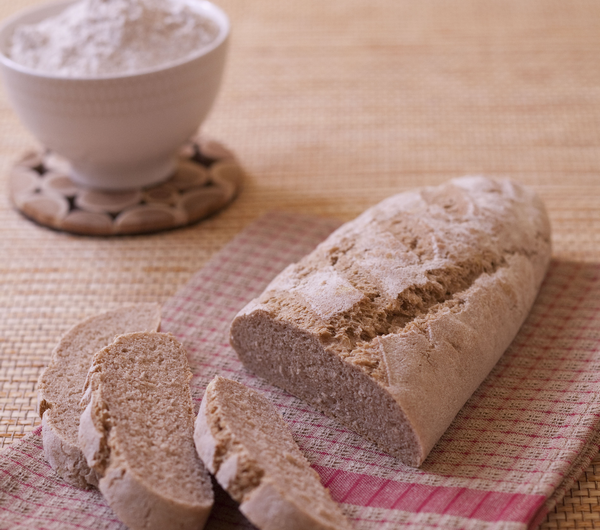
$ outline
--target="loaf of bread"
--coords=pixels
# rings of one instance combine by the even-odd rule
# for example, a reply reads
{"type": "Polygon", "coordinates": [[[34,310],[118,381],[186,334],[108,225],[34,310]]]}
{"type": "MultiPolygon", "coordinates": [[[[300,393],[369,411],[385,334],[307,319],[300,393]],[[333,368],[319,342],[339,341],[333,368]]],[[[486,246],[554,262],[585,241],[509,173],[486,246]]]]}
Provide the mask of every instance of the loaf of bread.
{"type": "Polygon", "coordinates": [[[79,421],[81,412],[79,406],[85,381],[93,356],[97,351],[113,342],[117,335],[139,331],[158,331],[160,324],[160,305],[152,303],[132,305],[92,317],[74,326],[62,338],[52,353],[49,365],[38,380],[38,393],[39,413],[42,419],[42,428],[44,451],[47,460],[60,477],[72,485],[85,489],[91,485],[97,485],[97,478],[94,471],[89,468],[78,444],[79,421]]]}
{"type": "Polygon", "coordinates": [[[213,492],[209,475],[196,452],[193,439],[194,415],[189,384],[192,376],[184,348],[172,335],[160,333],[134,333],[120,336],[111,345],[95,354],[85,385],[82,405],[85,409],[81,416],[79,431],[79,443],[89,465],[99,476],[99,489],[117,516],[132,530],[199,530],[204,526],[213,503],[213,492]]]}
{"type": "Polygon", "coordinates": [[[337,230],[309,255],[284,270],[266,289],[263,294],[241,310],[232,323],[230,341],[245,366],[267,380],[301,398],[411,466],[419,466],[456,415],[512,341],[531,308],[546,271],[551,253],[549,222],[542,202],[532,190],[507,180],[464,177],[437,187],[427,187],[390,197],[337,230]]]}
{"type": "Polygon", "coordinates": [[[321,484],[318,474],[312,469],[295,442],[288,427],[273,405],[261,394],[237,382],[217,376],[207,387],[195,425],[194,441],[199,455],[220,484],[240,505],[240,509],[252,523],[262,530],[350,530],[349,523],[336,503],[332,500],[328,491],[321,484]]]}

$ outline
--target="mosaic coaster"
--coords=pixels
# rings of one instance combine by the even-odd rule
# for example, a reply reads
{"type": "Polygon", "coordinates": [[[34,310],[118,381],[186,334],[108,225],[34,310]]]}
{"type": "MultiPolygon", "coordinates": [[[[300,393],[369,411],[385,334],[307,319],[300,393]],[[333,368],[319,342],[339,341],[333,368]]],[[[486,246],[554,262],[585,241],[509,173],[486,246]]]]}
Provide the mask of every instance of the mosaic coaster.
{"type": "Polygon", "coordinates": [[[13,167],[9,180],[10,198],[17,209],[28,218],[47,227],[76,234],[101,236],[142,234],[185,226],[196,222],[227,206],[239,192],[243,176],[242,170],[231,152],[218,142],[201,137],[195,137],[181,148],[176,172],[168,179],[158,184],[126,191],[108,192],[90,189],[76,183],[69,178],[69,162],[50,151],[29,152],[13,167]]]}

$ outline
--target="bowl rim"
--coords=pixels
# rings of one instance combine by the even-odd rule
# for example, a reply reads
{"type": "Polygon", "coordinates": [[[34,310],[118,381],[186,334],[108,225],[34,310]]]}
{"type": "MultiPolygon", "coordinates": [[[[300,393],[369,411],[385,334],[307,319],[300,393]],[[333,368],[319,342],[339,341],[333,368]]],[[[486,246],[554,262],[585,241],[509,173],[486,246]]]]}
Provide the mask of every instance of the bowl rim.
{"type": "MultiPolygon", "coordinates": [[[[225,43],[229,36],[231,28],[230,19],[224,10],[209,0],[185,0],[186,3],[199,5],[211,12],[207,17],[217,24],[219,30],[217,35],[213,40],[192,53],[182,58],[167,62],[155,67],[146,68],[127,73],[107,74],[92,76],[70,76],[37,70],[21,64],[8,57],[0,44],[0,64],[9,69],[31,76],[40,78],[67,81],[77,81],[84,82],[110,80],[127,79],[164,72],[186,64],[207,55],[225,43]]],[[[44,3],[18,11],[0,23],[0,41],[8,36],[6,32],[14,29],[21,19],[40,11],[51,11],[63,7],[56,14],[81,0],[59,0],[44,3]]]]}

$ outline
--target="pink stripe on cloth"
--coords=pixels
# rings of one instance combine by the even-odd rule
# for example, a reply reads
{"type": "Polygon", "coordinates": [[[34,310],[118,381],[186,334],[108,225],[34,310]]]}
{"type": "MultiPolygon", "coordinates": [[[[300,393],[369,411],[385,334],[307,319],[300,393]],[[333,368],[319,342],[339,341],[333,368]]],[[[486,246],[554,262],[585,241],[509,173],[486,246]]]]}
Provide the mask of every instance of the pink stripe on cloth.
{"type": "Polygon", "coordinates": [[[338,502],[373,508],[393,509],[418,513],[431,513],[469,518],[490,522],[499,521],[529,522],[545,501],[546,497],[542,495],[515,494],[491,491],[484,491],[466,488],[450,487],[400,482],[388,479],[331,469],[320,466],[314,466],[325,486],[329,488],[333,498],[338,502]]]}
{"type": "MultiPolygon", "coordinates": [[[[600,445],[600,275],[599,265],[554,260],[532,311],[512,345],[458,415],[419,470],[406,467],[370,443],[298,399],[254,376],[243,368],[228,343],[229,324],[241,307],[258,295],[279,271],[303,256],[340,224],[336,221],[285,213],[271,213],[249,226],[215,256],[163,308],[162,330],[173,333],[185,344],[193,372],[192,393],[197,407],[208,383],[216,373],[238,380],[264,393],[275,404],[292,429],[297,442],[335,498],[342,503],[356,530],[431,529],[525,530],[536,526],[588,465],[600,445]]],[[[61,482],[45,462],[38,430],[0,454],[0,527],[70,529],[91,528],[124,529],[97,491],[79,491],[61,482]]],[[[216,503],[207,530],[252,529],[228,496],[217,487],[216,503]]]]}

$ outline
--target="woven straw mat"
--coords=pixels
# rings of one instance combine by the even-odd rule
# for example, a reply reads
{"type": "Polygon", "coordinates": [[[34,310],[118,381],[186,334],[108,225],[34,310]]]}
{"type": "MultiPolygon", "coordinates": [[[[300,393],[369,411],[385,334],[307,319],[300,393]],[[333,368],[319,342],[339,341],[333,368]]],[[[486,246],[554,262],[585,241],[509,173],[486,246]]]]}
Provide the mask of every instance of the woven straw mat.
{"type": "MultiPolygon", "coordinates": [[[[582,322],[598,308],[586,292],[598,293],[596,281],[600,259],[600,4],[595,0],[452,0],[378,0],[371,2],[344,0],[293,2],[223,0],[218,3],[230,14],[233,26],[230,54],[221,94],[203,130],[235,151],[247,174],[242,194],[228,209],[194,226],[162,234],[109,239],[71,236],[41,228],[19,216],[8,203],[7,178],[9,167],[35,142],[18,121],[0,90],[0,446],[39,454],[39,435],[32,435],[23,446],[15,442],[37,428],[35,383],[60,335],[81,318],[131,302],[178,300],[172,297],[224,244],[270,209],[347,221],[388,195],[416,186],[435,184],[466,173],[509,177],[535,188],[546,203],[553,226],[554,259],[545,304],[555,295],[565,305],[544,340],[571,341],[564,364],[597,382],[587,355],[598,354],[597,336],[577,336],[576,328],[591,333],[582,322]],[[561,285],[567,300],[554,288],[561,285]],[[576,366],[588,363],[581,373],[576,366]]],[[[559,487],[541,528],[600,528],[600,461],[590,449],[566,477],[552,476],[551,483],[559,487]]],[[[322,462],[309,442],[302,446],[338,499],[346,495],[323,469],[340,469],[344,460],[322,462]]],[[[0,0],[0,19],[33,4],[34,0],[0,0]]],[[[113,518],[99,500],[80,502],[78,511],[113,518]]],[[[259,282],[241,288],[240,301],[258,290],[259,282]]],[[[529,448],[526,457],[535,462],[549,451],[529,448]]],[[[28,472],[47,474],[46,464],[40,459],[28,472]]],[[[523,359],[522,378],[527,383],[531,366],[523,359]]],[[[355,505],[351,494],[343,505],[352,516],[355,505]]],[[[593,419],[584,424],[584,437],[592,434],[593,419]]],[[[230,508],[219,513],[237,513],[224,497],[218,502],[230,508]]],[[[306,241],[289,252],[309,251],[306,241]]],[[[563,444],[575,459],[576,445],[563,444]]],[[[366,527],[384,527],[385,523],[363,522],[366,527]]],[[[326,234],[322,224],[312,240],[326,234]]],[[[545,460],[544,469],[553,470],[554,462],[545,460]]],[[[550,496],[547,484],[539,495],[550,496]]],[[[577,414],[587,413],[583,403],[577,414]]],[[[77,498],[70,489],[64,496],[77,498]]],[[[507,422],[524,420],[507,416],[507,422]]]]}

